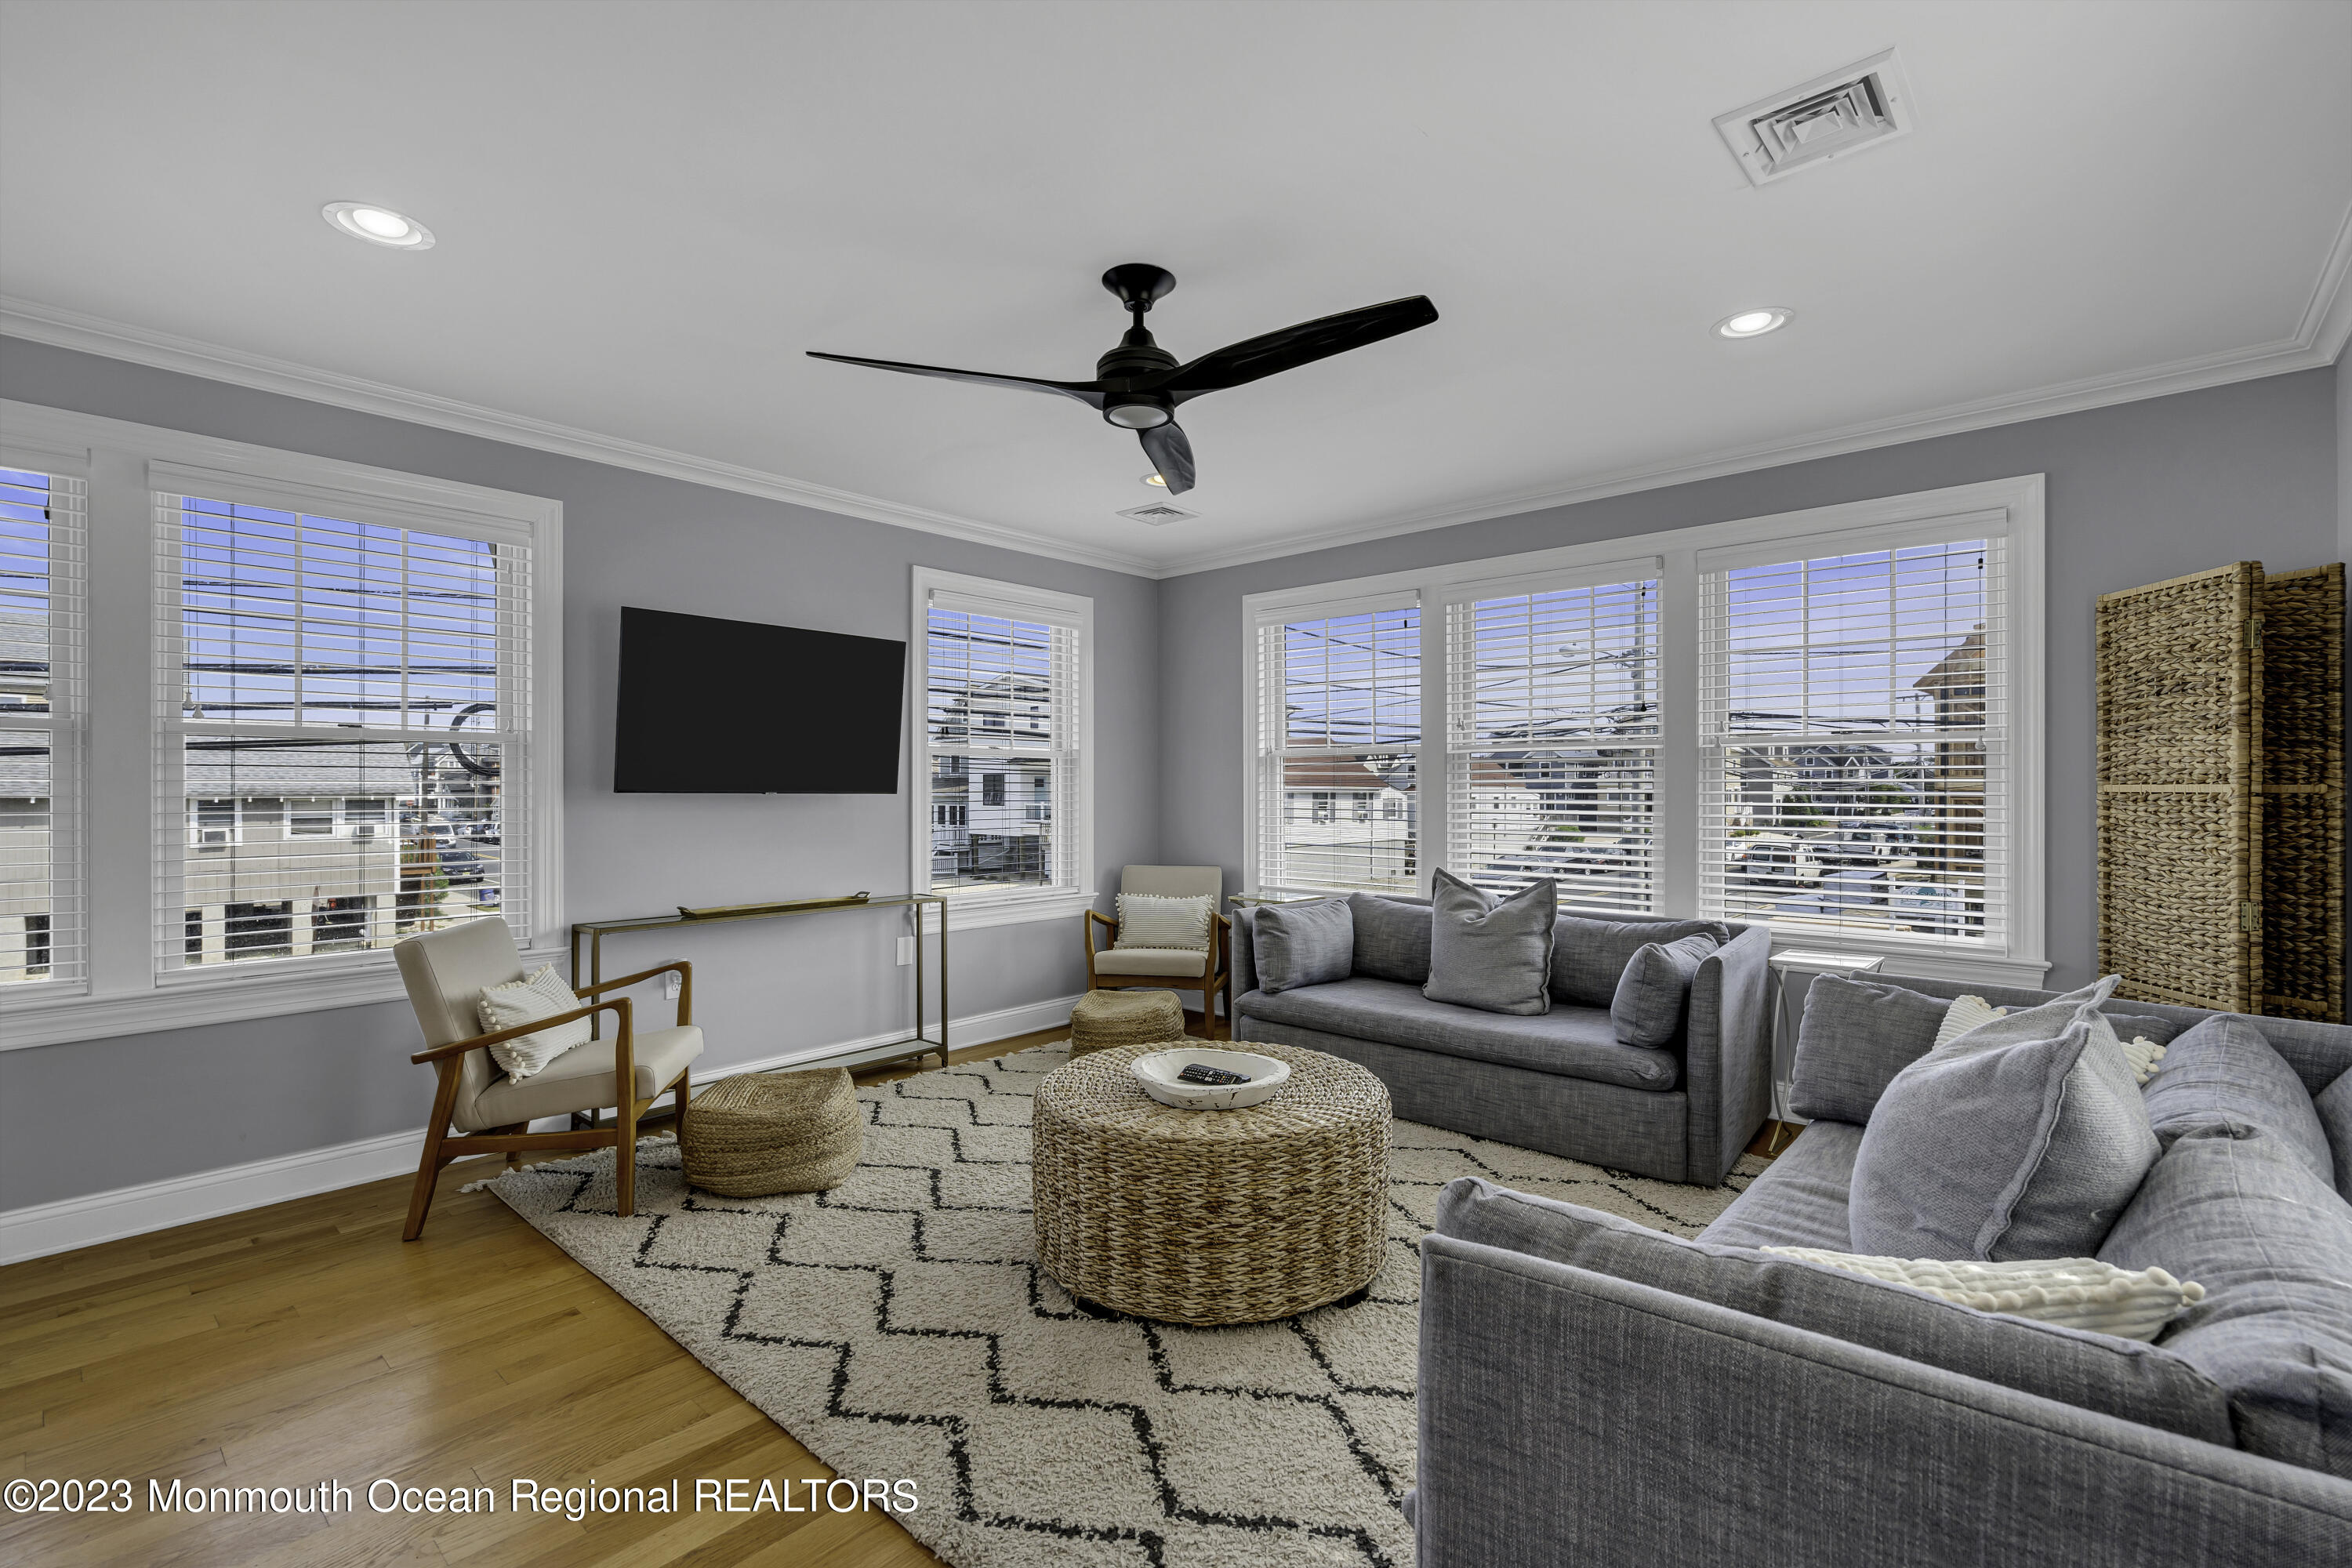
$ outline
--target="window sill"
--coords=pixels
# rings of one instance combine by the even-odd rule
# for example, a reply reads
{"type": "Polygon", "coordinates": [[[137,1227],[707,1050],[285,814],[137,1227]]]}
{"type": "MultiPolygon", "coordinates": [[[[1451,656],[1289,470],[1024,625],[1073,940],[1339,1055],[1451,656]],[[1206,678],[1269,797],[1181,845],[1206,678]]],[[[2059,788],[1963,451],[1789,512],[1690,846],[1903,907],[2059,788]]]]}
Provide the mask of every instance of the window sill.
{"type": "MultiPolygon", "coordinates": [[[[39,996],[26,994],[0,995],[0,1050],[11,1050],[404,1000],[405,989],[388,951],[374,961],[321,972],[206,975],[169,980],[142,990],[39,996]]],[[[569,957],[560,949],[526,951],[521,956],[526,971],[544,963],[566,964],[569,957]]]]}
{"type": "Polygon", "coordinates": [[[1032,895],[1020,895],[966,902],[950,894],[947,921],[950,933],[998,926],[1079,918],[1096,903],[1092,895],[1075,891],[1056,890],[1032,895]]]}

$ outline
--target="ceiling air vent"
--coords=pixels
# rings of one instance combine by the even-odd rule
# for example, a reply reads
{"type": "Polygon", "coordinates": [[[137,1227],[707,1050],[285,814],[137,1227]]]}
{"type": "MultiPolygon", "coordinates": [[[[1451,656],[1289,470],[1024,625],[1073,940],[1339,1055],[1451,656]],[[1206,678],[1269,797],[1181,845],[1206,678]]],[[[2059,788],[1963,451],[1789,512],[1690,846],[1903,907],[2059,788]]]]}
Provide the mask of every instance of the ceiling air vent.
{"type": "Polygon", "coordinates": [[[1119,511],[1118,515],[1150,525],[1159,526],[1180,521],[1191,520],[1200,515],[1165,503],[1151,503],[1119,511]]]}
{"type": "Polygon", "coordinates": [[[1719,117],[1713,122],[1754,185],[1759,186],[1848,153],[1881,144],[1913,130],[1915,122],[1909,89],[1895,50],[1889,50],[1719,117]]]}

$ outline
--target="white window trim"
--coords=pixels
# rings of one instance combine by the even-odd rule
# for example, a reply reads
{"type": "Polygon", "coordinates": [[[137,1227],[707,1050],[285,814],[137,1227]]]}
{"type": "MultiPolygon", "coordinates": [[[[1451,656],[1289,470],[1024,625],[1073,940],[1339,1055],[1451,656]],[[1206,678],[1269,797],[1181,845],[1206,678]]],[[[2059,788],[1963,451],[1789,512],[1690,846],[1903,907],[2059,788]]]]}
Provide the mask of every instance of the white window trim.
{"type": "Polygon", "coordinates": [[[1656,811],[1660,821],[1688,822],[1689,831],[1660,835],[1656,869],[1659,913],[1688,916],[1698,911],[1697,817],[1698,578],[1701,553],[1772,546],[1819,555],[1838,531],[1884,531],[1992,512],[2006,521],[2011,732],[2011,929],[2002,949],[1974,952],[1867,932],[1775,932],[1774,946],[1882,954],[1891,973],[2038,988],[2046,973],[2044,855],[2046,634],[2043,475],[2032,474],[1885,498],[1244,595],[1241,766],[1244,808],[1243,888],[1259,890],[1261,626],[1416,595],[1422,606],[1421,840],[1416,859],[1425,893],[1432,870],[1445,864],[1446,610],[1452,605],[1633,573],[1654,559],[1661,574],[1662,722],[1656,811]]]}
{"type": "Polygon", "coordinates": [[[938,590],[982,598],[1014,616],[1025,610],[1058,620],[1075,620],[1078,635],[1077,700],[1070,719],[1077,771],[1074,822],[1057,826],[1075,851],[1074,886],[1025,889],[949,891],[950,930],[961,931],[1077,917],[1095,906],[1094,786],[1096,773],[1094,710],[1095,630],[1093,598],[916,565],[911,573],[907,747],[910,782],[910,889],[930,892],[932,793],[928,722],[928,625],[931,595],[938,590]]]}
{"type": "Polygon", "coordinates": [[[89,637],[82,677],[83,783],[80,801],[88,948],[85,979],[68,992],[28,995],[25,987],[0,993],[0,1050],[383,1002],[405,995],[390,951],[320,956],[293,968],[159,978],[154,961],[153,890],[157,882],[151,785],[158,732],[152,633],[156,575],[150,464],[201,470],[246,495],[299,496],[314,509],[329,500],[342,513],[407,527],[436,520],[528,542],[532,550],[530,874],[533,930],[523,943],[527,963],[560,962],[567,950],[563,878],[562,503],[554,500],[7,400],[0,402],[0,446],[27,467],[84,478],[87,487],[89,637]]]}

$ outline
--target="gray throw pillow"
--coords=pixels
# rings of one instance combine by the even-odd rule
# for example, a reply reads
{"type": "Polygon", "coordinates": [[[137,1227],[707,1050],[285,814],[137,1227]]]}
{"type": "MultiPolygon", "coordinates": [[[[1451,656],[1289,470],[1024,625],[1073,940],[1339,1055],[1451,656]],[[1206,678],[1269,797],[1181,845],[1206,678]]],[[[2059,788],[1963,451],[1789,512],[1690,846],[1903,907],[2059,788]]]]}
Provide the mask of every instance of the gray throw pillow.
{"type": "Polygon", "coordinates": [[[2123,1012],[2111,1005],[2101,1008],[2120,1040],[2127,1042],[2136,1037],[2144,1037],[2158,1045],[2167,1045],[2183,1030],[2183,1025],[2163,1017],[2123,1012]]]}
{"type": "Polygon", "coordinates": [[[2161,1347],[2214,1379],[2229,1398],[2237,1447],[2352,1481],[2352,1213],[2282,1140],[2251,1127],[2210,1126],[2182,1134],[2156,1165],[2095,1256],[2126,1270],[2155,1267],[2205,1287],[2205,1297],[2167,1329],[2161,1347]]]}
{"type": "Polygon", "coordinates": [[[1675,942],[1694,934],[1709,934],[1718,945],[1731,941],[1730,928],[1721,922],[1698,921],[1613,921],[1563,913],[1556,921],[1553,958],[1548,984],[1554,998],[1584,1006],[1611,1007],[1624,971],[1634,952],[1647,944],[1675,942]]]}
{"type": "Polygon", "coordinates": [[[2252,1019],[2235,1015],[2220,1015],[2201,1021],[2171,1042],[2142,1096],[2159,1143],[2168,1150],[2178,1138],[2196,1129],[2221,1125],[2253,1127],[2272,1135],[2305,1163],[2324,1184],[2336,1184],[2337,1165],[2319,1113],[2299,1077],[2262,1034],[2252,1019]]]}
{"type": "Polygon", "coordinates": [[[1354,930],[1349,903],[1337,899],[1301,903],[1263,905],[1255,912],[1254,953],[1259,990],[1271,994],[1348,978],[1351,971],[1354,930]]]}
{"type": "Polygon", "coordinates": [[[1421,986],[1430,978],[1433,912],[1430,904],[1417,900],[1407,902],[1357,892],[1348,900],[1353,921],[1354,973],[1369,977],[1421,986]]]}
{"type": "Polygon", "coordinates": [[[1652,942],[1636,951],[1625,968],[1612,1002],[1611,1016],[1617,1040],[1623,1045],[1657,1048],[1670,1045],[1681,1033],[1690,989],[1703,960],[1719,946],[1710,934],[1696,933],[1670,942],[1652,942]]]}
{"type": "Polygon", "coordinates": [[[2131,1068],[2112,1037],[2094,1034],[2087,1020],[2116,982],[2112,976],[2085,990],[1991,1021],[1897,1073],[1870,1116],[1856,1154],[1849,1219],[1854,1252],[1906,1258],[2004,1260],[2088,1256],[2095,1252],[2161,1152],[2131,1068]]]}
{"type": "Polygon", "coordinates": [[[2347,1069],[2314,1099],[2314,1105],[2332,1146],[2337,1192],[2352,1204],[2352,1069],[2347,1069]]]}
{"type": "Polygon", "coordinates": [[[1901,1071],[1927,1054],[1951,1002],[1889,984],[1821,974],[1808,987],[1791,1069],[1790,1110],[1806,1121],[1827,1120],[1864,1126],[1887,1087],[1901,1071]]]}
{"type": "Polygon", "coordinates": [[[1499,1014],[1530,1016],[1549,1013],[1551,999],[1546,988],[1551,960],[1556,906],[1555,883],[1546,879],[1501,900],[1441,869],[1435,872],[1430,977],[1422,989],[1428,999],[1499,1014]]]}

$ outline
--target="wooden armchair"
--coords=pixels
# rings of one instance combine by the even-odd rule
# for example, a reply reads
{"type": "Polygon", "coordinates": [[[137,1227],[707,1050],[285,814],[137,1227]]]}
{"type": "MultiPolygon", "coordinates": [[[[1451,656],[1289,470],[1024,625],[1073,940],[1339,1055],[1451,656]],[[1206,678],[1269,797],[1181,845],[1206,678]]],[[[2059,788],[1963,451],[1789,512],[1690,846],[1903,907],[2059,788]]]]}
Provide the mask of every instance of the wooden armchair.
{"type": "Polygon", "coordinates": [[[438,1083],[403,1238],[413,1241],[420,1235],[441,1169],[457,1157],[503,1152],[511,1168],[527,1153],[615,1148],[617,1213],[633,1215],[636,1121],[666,1090],[674,1093],[678,1133],[683,1138],[690,1093],[688,1066],[702,1051],[701,1031],[691,1024],[691,965],[679,960],[581,990],[586,1006],[550,1018],[488,1033],[479,1031],[478,1006],[484,989],[524,978],[520,953],[503,920],[481,918],[401,942],[394,951],[427,1047],[411,1060],[435,1066],[438,1083]],[[507,1078],[486,1049],[489,1045],[604,1013],[615,1015],[614,1035],[573,1047],[527,1079],[507,1078]],[[682,980],[673,1028],[635,1031],[631,999],[606,994],[674,970],[682,980]],[[614,1125],[533,1133],[527,1129],[536,1120],[598,1110],[616,1107],[614,1125]]]}
{"type": "Polygon", "coordinates": [[[1088,911],[1084,931],[1090,989],[1150,988],[1202,993],[1202,1038],[1217,1039],[1216,995],[1224,996],[1228,1038],[1232,1011],[1230,961],[1230,921],[1214,906],[1223,890],[1220,867],[1128,866],[1122,872],[1120,892],[1171,897],[1209,897],[1212,900],[1211,937],[1205,952],[1188,949],[1117,948],[1118,921],[1093,910],[1088,911]],[[1096,925],[1108,929],[1106,946],[1097,947],[1096,925]]]}

